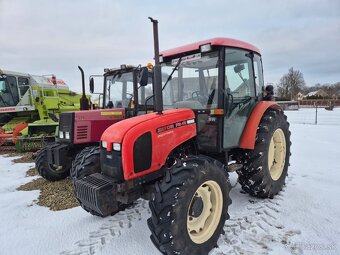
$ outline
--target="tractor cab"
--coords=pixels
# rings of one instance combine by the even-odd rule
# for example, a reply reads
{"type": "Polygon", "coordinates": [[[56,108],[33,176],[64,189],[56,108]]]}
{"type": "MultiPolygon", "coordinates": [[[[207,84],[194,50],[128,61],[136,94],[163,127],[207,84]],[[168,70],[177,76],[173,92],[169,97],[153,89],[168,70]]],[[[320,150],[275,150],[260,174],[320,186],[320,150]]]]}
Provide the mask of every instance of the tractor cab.
{"type": "MultiPolygon", "coordinates": [[[[139,114],[144,113],[148,110],[153,110],[152,105],[146,108],[144,104],[145,100],[148,95],[153,93],[152,84],[152,72],[146,67],[136,67],[128,65],[122,65],[118,68],[104,69],[103,80],[102,105],[102,109],[87,111],[81,111],[65,113],[61,114],[59,129],[59,138],[61,143],[65,143],[73,145],[80,145],[81,147],[85,144],[98,142],[103,131],[110,125],[126,118],[135,116],[139,114]]],[[[95,83],[92,75],[90,78],[90,92],[94,92],[95,83]]]]}
{"type": "Polygon", "coordinates": [[[22,111],[22,107],[26,107],[27,111],[28,109],[33,110],[33,104],[31,100],[30,75],[22,73],[15,72],[9,71],[4,71],[0,70],[0,107],[2,110],[2,112],[17,112],[22,111]]]}
{"type": "Polygon", "coordinates": [[[0,107],[12,107],[17,105],[19,101],[19,96],[17,88],[17,82],[15,78],[16,77],[11,76],[7,77],[6,75],[2,75],[0,78],[0,107]]]}
{"type": "MultiPolygon", "coordinates": [[[[152,112],[153,108],[152,105],[148,104],[149,108],[145,104],[146,100],[153,95],[152,78],[152,73],[146,66],[144,69],[138,68],[131,66],[122,65],[121,68],[105,69],[104,77],[103,104],[103,108],[126,108],[131,115],[137,114],[144,111],[151,110],[152,112]]],[[[90,85],[94,84],[92,79],[92,83],[90,80],[90,85]]]]}
{"type": "Polygon", "coordinates": [[[165,80],[162,78],[163,109],[190,108],[195,112],[197,123],[197,142],[199,150],[217,152],[239,146],[241,136],[251,111],[262,96],[263,81],[261,57],[258,49],[251,45],[233,39],[223,38],[215,38],[165,51],[160,53],[161,71],[169,76],[165,80]]]}

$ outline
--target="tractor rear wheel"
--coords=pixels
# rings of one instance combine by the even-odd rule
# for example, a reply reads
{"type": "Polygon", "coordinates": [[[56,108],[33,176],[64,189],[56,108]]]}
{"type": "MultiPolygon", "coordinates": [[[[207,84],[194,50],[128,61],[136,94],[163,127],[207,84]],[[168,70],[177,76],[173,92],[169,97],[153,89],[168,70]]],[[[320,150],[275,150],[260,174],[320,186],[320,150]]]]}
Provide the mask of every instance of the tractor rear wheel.
{"type": "MultiPolygon", "coordinates": [[[[41,176],[46,179],[50,181],[58,181],[64,179],[69,176],[71,164],[67,164],[66,166],[62,167],[58,167],[53,165],[48,162],[47,153],[47,148],[45,147],[39,151],[35,160],[35,163],[36,169],[41,176]]],[[[72,161],[71,157],[63,160],[67,161],[72,161]]]]}
{"type": "Polygon", "coordinates": [[[148,220],[148,225],[152,233],[151,239],[155,246],[163,253],[168,255],[173,254],[196,254],[205,255],[217,245],[217,240],[222,232],[225,221],[229,218],[228,211],[228,206],[232,203],[229,194],[231,187],[227,173],[221,163],[213,159],[200,155],[198,156],[192,156],[184,160],[178,160],[166,174],[162,181],[155,184],[155,194],[153,198],[150,202],[150,207],[152,215],[148,220]]]}
{"type": "Polygon", "coordinates": [[[243,190],[254,196],[264,198],[268,197],[272,198],[279,193],[285,183],[288,170],[290,154],[290,148],[291,144],[290,137],[289,124],[286,117],[283,112],[272,109],[268,109],[264,114],[259,125],[257,132],[255,148],[251,151],[246,151],[241,155],[240,160],[244,167],[238,171],[239,177],[239,182],[241,185],[243,190]]]}

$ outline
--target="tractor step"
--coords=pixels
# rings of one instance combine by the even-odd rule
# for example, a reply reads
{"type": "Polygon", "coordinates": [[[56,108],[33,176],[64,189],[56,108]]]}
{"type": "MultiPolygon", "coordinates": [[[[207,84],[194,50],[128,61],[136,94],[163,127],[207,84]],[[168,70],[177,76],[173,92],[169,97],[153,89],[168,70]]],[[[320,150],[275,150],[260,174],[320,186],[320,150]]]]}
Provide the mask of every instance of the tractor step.
{"type": "Polygon", "coordinates": [[[231,164],[227,166],[226,165],[226,170],[229,172],[234,172],[241,169],[243,166],[243,164],[240,164],[234,163],[232,164],[231,164]]]}

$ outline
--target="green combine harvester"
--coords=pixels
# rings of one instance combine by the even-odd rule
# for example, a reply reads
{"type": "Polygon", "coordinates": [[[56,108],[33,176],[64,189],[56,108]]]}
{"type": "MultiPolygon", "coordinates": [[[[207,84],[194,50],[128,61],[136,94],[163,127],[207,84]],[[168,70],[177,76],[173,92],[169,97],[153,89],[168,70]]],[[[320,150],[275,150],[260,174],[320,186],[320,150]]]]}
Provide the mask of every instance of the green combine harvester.
{"type": "Polygon", "coordinates": [[[41,76],[9,71],[0,70],[0,150],[15,150],[19,152],[37,150],[50,140],[54,140],[58,131],[59,113],[69,111],[76,111],[80,109],[80,100],[83,96],[71,91],[66,83],[52,75],[41,76]]]}

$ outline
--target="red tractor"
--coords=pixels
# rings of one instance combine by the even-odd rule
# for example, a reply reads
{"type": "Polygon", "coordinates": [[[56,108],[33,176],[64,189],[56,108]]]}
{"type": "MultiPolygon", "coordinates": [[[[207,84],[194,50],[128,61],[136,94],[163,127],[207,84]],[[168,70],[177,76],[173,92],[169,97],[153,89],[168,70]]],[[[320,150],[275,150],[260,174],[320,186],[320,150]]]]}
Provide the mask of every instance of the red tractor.
{"type": "MultiPolygon", "coordinates": [[[[64,113],[60,114],[59,127],[59,141],[49,144],[39,151],[35,161],[37,170],[41,176],[48,180],[53,181],[61,180],[69,176],[70,170],[73,160],[79,161],[84,160],[83,155],[90,153],[91,157],[87,156],[88,160],[99,159],[99,144],[100,138],[105,129],[115,123],[124,119],[149,111],[153,111],[153,105],[145,105],[145,99],[153,95],[152,78],[152,72],[146,67],[136,67],[123,65],[119,68],[105,69],[104,77],[104,84],[103,93],[99,93],[102,98],[102,102],[105,109],[92,110],[88,110],[87,102],[83,102],[82,111],[64,113]]],[[[94,93],[94,80],[92,76],[90,80],[90,92],[94,93]]],[[[83,94],[85,94],[84,73],[80,67],[82,73],[83,87],[83,94]]]]}
{"type": "Polygon", "coordinates": [[[100,173],[85,176],[80,173],[86,170],[87,166],[79,162],[77,175],[85,177],[75,179],[74,183],[76,195],[83,207],[93,214],[103,216],[115,214],[122,206],[131,203],[141,197],[150,199],[151,217],[148,221],[152,242],[163,254],[204,255],[216,246],[225,222],[229,218],[228,208],[231,203],[229,193],[231,189],[228,176],[228,171],[236,170],[243,190],[256,197],[271,198],[280,192],[284,184],[288,170],[291,144],[289,126],[282,109],[275,102],[262,100],[263,80],[261,55],[259,50],[251,44],[237,40],[225,38],[215,38],[187,45],[158,53],[157,21],[151,19],[154,25],[155,53],[154,79],[156,112],[124,120],[114,124],[105,130],[101,138],[100,157],[100,173]]]}

